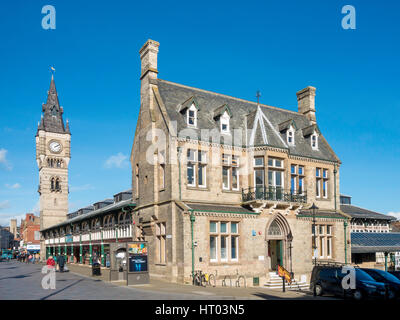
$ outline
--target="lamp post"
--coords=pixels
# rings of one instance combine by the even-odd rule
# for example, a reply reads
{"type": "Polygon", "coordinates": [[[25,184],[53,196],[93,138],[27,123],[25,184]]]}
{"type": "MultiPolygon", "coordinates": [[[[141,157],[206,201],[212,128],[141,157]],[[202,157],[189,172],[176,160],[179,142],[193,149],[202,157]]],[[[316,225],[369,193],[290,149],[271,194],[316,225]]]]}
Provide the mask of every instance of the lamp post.
{"type": "Polygon", "coordinates": [[[291,278],[293,278],[292,263],[292,247],[293,249],[292,244],[293,236],[291,232],[290,232],[287,237],[288,242],[289,246],[289,250],[290,264],[290,272],[291,278]]]}
{"type": "Polygon", "coordinates": [[[310,209],[311,209],[313,218],[313,247],[314,263],[316,266],[317,260],[317,256],[316,252],[317,248],[316,239],[316,212],[319,208],[313,203],[313,204],[310,209]]]}

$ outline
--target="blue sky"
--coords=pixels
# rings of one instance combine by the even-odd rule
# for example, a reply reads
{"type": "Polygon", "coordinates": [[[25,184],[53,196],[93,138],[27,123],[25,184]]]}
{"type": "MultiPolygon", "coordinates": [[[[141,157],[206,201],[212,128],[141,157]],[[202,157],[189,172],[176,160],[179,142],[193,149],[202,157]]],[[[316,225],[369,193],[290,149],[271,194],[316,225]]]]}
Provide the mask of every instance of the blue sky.
{"type": "Polygon", "coordinates": [[[296,92],[308,85],[317,87],[316,114],[320,129],[343,163],[340,169],[341,193],[353,195],[353,203],[383,213],[400,213],[399,194],[400,127],[397,122],[400,117],[400,46],[399,42],[400,26],[398,15],[400,4],[394,1],[206,1],[143,1],[1,1],[0,22],[0,224],[8,224],[9,219],[32,211],[38,212],[38,172],[35,160],[35,134],[50,81],[49,64],[56,67],[55,78],[61,104],[64,108],[64,119],[69,119],[72,135],[72,159],[70,163],[70,209],[75,210],[131,187],[131,174],[129,159],[140,103],[140,61],[138,51],[149,37],[160,42],[158,66],[160,78],[253,101],[257,90],[262,92],[261,103],[297,111],[296,92]],[[356,30],[344,30],[341,26],[342,6],[352,4],[356,10],[356,30]],[[45,30],[41,27],[42,7],[49,4],[56,8],[56,30],[45,30]]]}

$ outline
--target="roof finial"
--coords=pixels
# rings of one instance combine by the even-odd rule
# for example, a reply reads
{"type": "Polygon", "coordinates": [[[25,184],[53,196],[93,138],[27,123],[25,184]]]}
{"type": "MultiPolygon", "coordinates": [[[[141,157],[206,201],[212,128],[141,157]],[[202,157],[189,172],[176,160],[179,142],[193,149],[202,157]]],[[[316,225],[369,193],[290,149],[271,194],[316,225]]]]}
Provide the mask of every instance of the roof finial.
{"type": "Polygon", "coordinates": [[[50,68],[52,75],[52,81],[54,78],[54,74],[56,70],[54,67],[55,66],[50,66],[50,68]]]}
{"type": "Polygon", "coordinates": [[[259,99],[261,96],[261,94],[259,90],[257,90],[256,94],[257,100],[257,104],[259,104],[259,99]]]}

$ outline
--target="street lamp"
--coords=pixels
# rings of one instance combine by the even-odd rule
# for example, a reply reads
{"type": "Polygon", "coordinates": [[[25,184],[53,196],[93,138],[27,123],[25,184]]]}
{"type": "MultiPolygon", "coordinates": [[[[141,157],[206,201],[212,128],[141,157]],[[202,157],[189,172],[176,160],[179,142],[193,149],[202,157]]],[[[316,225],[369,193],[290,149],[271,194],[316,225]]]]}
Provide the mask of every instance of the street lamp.
{"type": "Polygon", "coordinates": [[[290,270],[291,278],[293,278],[292,265],[292,247],[293,249],[292,244],[293,236],[291,232],[290,232],[287,237],[288,242],[289,246],[290,265],[290,270]]]}
{"type": "Polygon", "coordinates": [[[314,261],[315,266],[317,262],[317,256],[316,252],[317,248],[316,239],[316,212],[319,208],[313,203],[313,204],[310,209],[311,209],[313,218],[313,247],[314,261]]]}

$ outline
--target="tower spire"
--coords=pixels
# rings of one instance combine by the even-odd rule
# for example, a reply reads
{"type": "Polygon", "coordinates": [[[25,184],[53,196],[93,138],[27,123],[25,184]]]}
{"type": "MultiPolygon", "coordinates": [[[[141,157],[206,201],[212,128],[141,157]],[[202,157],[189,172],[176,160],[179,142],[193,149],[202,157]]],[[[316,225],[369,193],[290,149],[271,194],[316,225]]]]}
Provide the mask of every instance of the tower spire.
{"type": "Polygon", "coordinates": [[[38,128],[49,132],[61,133],[65,133],[67,132],[64,125],[63,116],[62,118],[63,112],[63,108],[59,105],[58,95],[55,83],[54,77],[54,73],[55,69],[51,67],[52,71],[51,80],[46,103],[42,105],[43,118],[38,128]]]}

